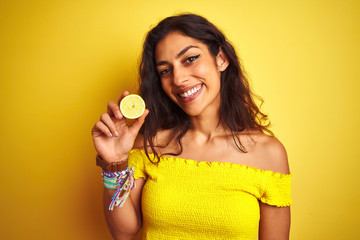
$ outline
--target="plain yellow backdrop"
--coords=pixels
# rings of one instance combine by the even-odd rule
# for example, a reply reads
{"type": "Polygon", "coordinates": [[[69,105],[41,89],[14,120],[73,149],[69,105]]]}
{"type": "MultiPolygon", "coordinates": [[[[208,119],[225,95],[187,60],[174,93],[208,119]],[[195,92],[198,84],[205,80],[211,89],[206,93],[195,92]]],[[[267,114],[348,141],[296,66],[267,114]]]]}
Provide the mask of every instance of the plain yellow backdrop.
{"type": "Polygon", "coordinates": [[[319,0],[231,1],[227,0],[217,1],[204,0],[194,1],[136,0],[132,1],[112,0],[48,0],[1,0],[0,5],[0,102],[1,198],[0,239],[111,239],[102,213],[102,187],[100,171],[95,165],[95,151],[92,144],[90,130],[106,107],[108,101],[117,99],[124,90],[135,92],[137,88],[137,71],[142,43],[146,32],[161,19],[175,13],[192,12],[205,16],[223,30],[240,55],[255,92],[264,98],[263,110],[269,114],[275,134],[286,146],[293,175],[293,197],[291,239],[360,239],[359,179],[360,171],[359,137],[360,69],[359,65],[360,47],[360,2],[353,0],[331,1],[319,0]]]}

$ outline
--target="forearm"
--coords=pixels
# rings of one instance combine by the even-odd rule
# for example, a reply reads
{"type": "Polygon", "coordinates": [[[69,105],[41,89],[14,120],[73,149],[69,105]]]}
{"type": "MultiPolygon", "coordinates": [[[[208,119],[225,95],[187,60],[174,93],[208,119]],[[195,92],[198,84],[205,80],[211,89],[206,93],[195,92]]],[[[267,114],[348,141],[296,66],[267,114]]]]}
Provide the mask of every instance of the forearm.
{"type": "Polygon", "coordinates": [[[104,187],[104,210],[107,223],[111,233],[115,239],[133,239],[140,229],[141,227],[141,214],[140,209],[136,209],[134,202],[134,197],[130,192],[130,195],[122,207],[116,207],[115,206],[113,210],[109,210],[109,206],[112,198],[116,190],[110,190],[104,187]]]}

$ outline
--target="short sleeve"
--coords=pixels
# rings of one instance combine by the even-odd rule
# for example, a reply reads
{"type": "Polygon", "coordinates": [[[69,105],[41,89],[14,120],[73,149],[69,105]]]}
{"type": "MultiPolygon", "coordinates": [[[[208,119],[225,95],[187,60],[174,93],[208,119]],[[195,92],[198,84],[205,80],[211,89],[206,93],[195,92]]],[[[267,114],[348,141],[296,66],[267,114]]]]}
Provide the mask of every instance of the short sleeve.
{"type": "Polygon", "coordinates": [[[135,179],[142,178],[143,178],[146,180],[147,180],[147,176],[145,168],[145,161],[147,161],[147,157],[146,156],[142,151],[137,149],[132,149],[129,155],[128,164],[129,162],[129,167],[134,167],[134,175],[135,179]]]}
{"type": "Polygon", "coordinates": [[[291,174],[287,174],[275,173],[270,171],[266,171],[264,175],[263,189],[263,193],[260,199],[263,203],[279,207],[284,207],[289,206],[293,203],[291,199],[291,174]]]}

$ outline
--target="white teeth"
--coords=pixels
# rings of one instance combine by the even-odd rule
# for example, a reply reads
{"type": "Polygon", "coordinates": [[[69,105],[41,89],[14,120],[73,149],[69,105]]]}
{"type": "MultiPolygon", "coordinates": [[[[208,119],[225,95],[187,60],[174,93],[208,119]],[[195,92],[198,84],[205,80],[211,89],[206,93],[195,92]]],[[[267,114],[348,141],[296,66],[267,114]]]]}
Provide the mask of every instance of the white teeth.
{"type": "Polygon", "coordinates": [[[194,94],[200,90],[201,86],[202,85],[199,85],[191,89],[186,92],[180,94],[180,96],[184,98],[192,96],[194,94]]]}

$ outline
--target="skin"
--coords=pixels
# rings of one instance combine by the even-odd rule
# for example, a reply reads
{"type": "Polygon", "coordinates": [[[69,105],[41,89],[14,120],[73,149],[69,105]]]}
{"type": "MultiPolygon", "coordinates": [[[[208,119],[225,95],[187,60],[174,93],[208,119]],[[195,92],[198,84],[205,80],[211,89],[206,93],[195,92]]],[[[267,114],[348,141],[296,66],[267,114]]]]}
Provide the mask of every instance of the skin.
{"type": "MultiPolygon", "coordinates": [[[[225,70],[229,63],[227,58],[221,49],[216,57],[212,56],[206,45],[197,40],[177,32],[172,32],[159,42],[155,50],[157,69],[159,73],[163,90],[167,95],[191,117],[192,126],[183,138],[183,152],[177,157],[202,161],[213,161],[235,163],[250,166],[255,168],[288,174],[289,169],[286,151],[281,142],[274,137],[268,136],[260,132],[250,130],[239,133],[239,137],[247,152],[240,152],[236,147],[230,133],[222,124],[218,124],[219,120],[220,98],[220,73],[225,70]],[[198,89],[196,93],[189,97],[180,97],[190,89],[198,89]]],[[[127,158],[131,148],[142,148],[142,138],[138,132],[148,113],[147,109],[143,116],[136,120],[132,127],[127,126],[116,102],[109,102],[107,113],[102,114],[100,120],[95,125],[92,131],[95,148],[100,155],[108,162],[120,161],[127,158]]],[[[145,183],[145,179],[139,178],[136,182],[136,188],[131,191],[129,198],[122,208],[115,208],[113,212],[106,210],[115,191],[104,188],[104,206],[106,219],[110,230],[115,239],[132,239],[141,227],[141,210],[140,203],[142,189],[145,183]]],[[[260,208],[259,239],[263,240],[280,239],[289,239],[290,219],[290,207],[275,207],[259,202],[260,208]]],[[[171,130],[159,131],[155,138],[155,143],[161,145],[168,142],[171,130]]],[[[167,147],[157,149],[158,153],[173,152],[178,151],[178,145],[174,139],[167,147]]],[[[119,101],[129,93],[125,91],[119,101]]]]}

